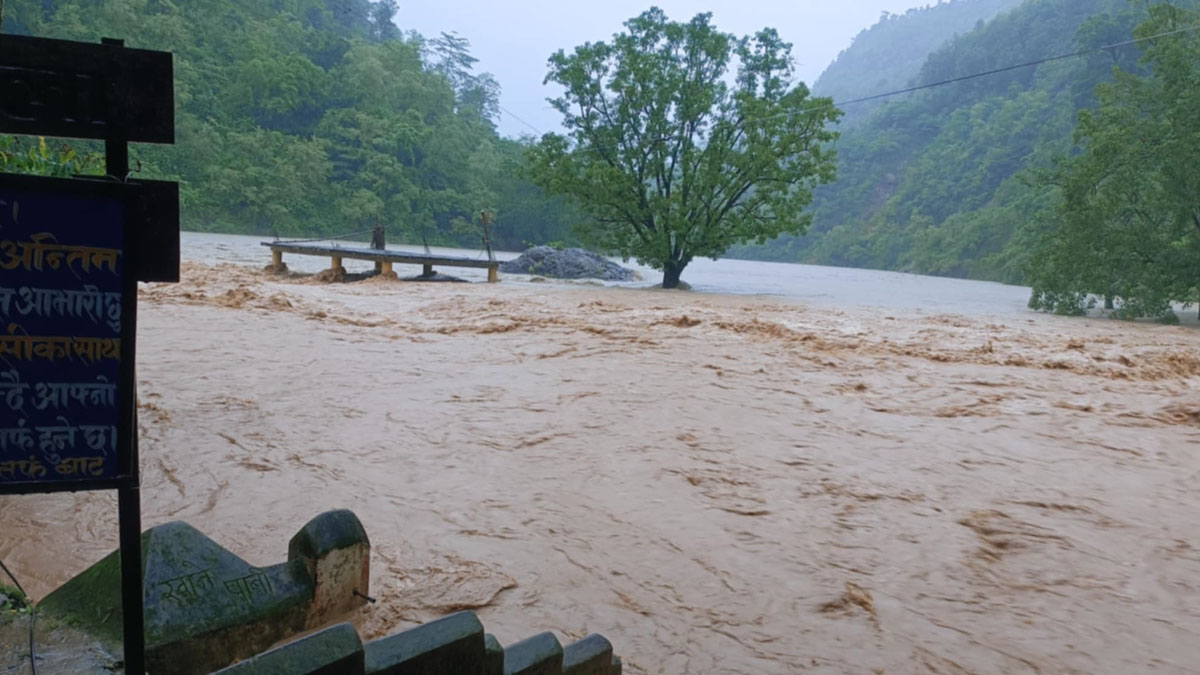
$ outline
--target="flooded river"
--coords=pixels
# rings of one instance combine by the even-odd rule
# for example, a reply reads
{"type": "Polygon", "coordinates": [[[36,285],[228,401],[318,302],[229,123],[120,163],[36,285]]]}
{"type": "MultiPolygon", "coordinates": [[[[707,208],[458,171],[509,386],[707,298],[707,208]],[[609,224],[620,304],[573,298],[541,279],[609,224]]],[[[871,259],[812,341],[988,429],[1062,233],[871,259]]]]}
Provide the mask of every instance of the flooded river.
{"type": "MultiPolygon", "coordinates": [[[[295,530],[322,509],[351,508],[362,518],[373,545],[372,592],[380,600],[353,618],[368,638],[468,607],[505,643],[550,628],[565,641],[598,631],[612,640],[630,673],[1196,673],[1200,654],[1200,335],[1195,328],[1051,317],[1025,311],[1026,289],[898,274],[727,261],[688,268],[692,292],[633,288],[537,283],[510,278],[499,284],[317,283],[305,277],[271,278],[259,271],[268,253],[246,238],[185,235],[184,282],[143,288],[139,323],[139,398],[145,524],[184,519],[255,564],[279,563],[295,530]]],[[[115,494],[0,497],[0,556],[37,598],[116,547],[115,494]]],[[[287,258],[293,270],[319,269],[325,261],[287,258]]]]}

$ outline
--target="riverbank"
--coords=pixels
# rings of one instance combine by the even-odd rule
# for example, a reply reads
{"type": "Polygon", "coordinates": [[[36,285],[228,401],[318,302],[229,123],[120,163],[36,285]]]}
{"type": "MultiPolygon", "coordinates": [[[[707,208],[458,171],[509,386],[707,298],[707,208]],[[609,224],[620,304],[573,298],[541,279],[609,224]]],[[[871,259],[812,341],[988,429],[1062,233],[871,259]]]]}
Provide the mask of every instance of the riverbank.
{"type": "MultiPolygon", "coordinates": [[[[95,638],[69,626],[38,619],[34,627],[39,673],[69,673],[73,675],[109,675],[123,670],[120,659],[112,654],[95,638]]],[[[29,617],[25,614],[0,612],[0,665],[8,675],[27,675],[33,672],[29,665],[29,617]]]]}
{"type": "MultiPolygon", "coordinates": [[[[994,317],[833,308],[774,298],[527,284],[318,284],[307,278],[276,279],[244,266],[186,263],[183,283],[144,288],[139,319],[139,377],[144,523],[184,519],[255,564],[278,561],[278,538],[327,508],[353,508],[373,543],[372,590],[381,600],[355,619],[366,638],[460,609],[473,608],[504,642],[550,627],[571,640],[599,631],[615,642],[629,672],[787,673],[804,663],[813,672],[1189,672],[1200,659],[1200,561],[1195,482],[1200,460],[1200,337],[1194,328],[1029,315],[994,317]]],[[[115,494],[82,493],[0,498],[0,555],[37,598],[116,547],[115,494]]]]}

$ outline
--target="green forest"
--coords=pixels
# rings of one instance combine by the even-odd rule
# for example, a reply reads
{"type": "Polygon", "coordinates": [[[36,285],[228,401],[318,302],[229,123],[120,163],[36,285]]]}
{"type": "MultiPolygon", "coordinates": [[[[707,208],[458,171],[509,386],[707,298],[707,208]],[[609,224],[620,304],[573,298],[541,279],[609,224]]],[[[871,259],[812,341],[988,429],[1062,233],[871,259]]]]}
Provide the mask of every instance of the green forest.
{"type": "MultiPolygon", "coordinates": [[[[397,27],[395,0],[277,0],[270,2],[234,2],[230,0],[43,0],[6,3],[3,32],[94,42],[105,36],[125,37],[130,47],[174,51],[177,111],[175,147],[133,146],[130,158],[144,176],[180,181],[184,229],[287,236],[327,235],[363,231],[382,223],[391,241],[481,247],[480,211],[494,213],[493,244],[502,249],[522,249],[529,243],[572,240],[571,225],[582,217],[564,200],[548,198],[517,173],[525,149],[521,141],[501,137],[496,130],[499,83],[477,70],[467,42],[455,34],[425,37],[397,27]]],[[[0,150],[28,158],[38,156],[37,139],[10,139],[0,142],[0,150]]],[[[70,150],[84,158],[91,146],[80,144],[70,150]]]]}
{"type": "MultiPolygon", "coordinates": [[[[883,18],[860,33],[813,86],[813,95],[829,98],[846,113],[836,128],[836,179],[817,187],[797,226],[769,241],[747,236],[721,256],[882,269],[1033,285],[1035,308],[1074,314],[1103,301],[1123,316],[1167,317],[1172,302],[1195,302],[1200,271],[1200,208],[1192,204],[1197,129],[1195,91],[1200,91],[1200,45],[1196,32],[1180,31],[1160,40],[1127,43],[1200,23],[1199,0],[951,0],[883,18]],[[875,94],[962,78],[969,79],[881,100],[852,103],[875,94]]],[[[185,229],[287,236],[329,235],[386,225],[391,241],[479,247],[479,212],[495,213],[494,245],[510,251],[544,243],[578,243],[588,212],[568,195],[552,196],[530,180],[536,140],[504,138],[496,132],[500,83],[478,69],[468,42],[452,33],[431,37],[404,30],[395,0],[187,0],[45,0],[7,3],[3,32],[92,41],[104,36],[125,36],[131,46],[174,51],[177,83],[177,146],[137,146],[132,157],[145,176],[181,181],[185,229]]],[[[99,170],[88,145],[46,147],[36,139],[1,138],[0,164],[24,163],[60,175],[99,170]]]]}
{"type": "MultiPolygon", "coordinates": [[[[1055,208],[1060,188],[1044,176],[1058,161],[1079,151],[1074,134],[1080,111],[1096,107],[1096,85],[1112,81],[1114,69],[1145,75],[1138,46],[1133,45],[1015,70],[897,97],[873,110],[866,120],[843,130],[838,145],[839,180],[818,190],[813,207],[813,225],[805,236],[785,236],[764,246],[737,249],[742,257],[897,270],[1014,283],[1028,283],[1030,258],[1041,240],[1060,223],[1055,208]]],[[[1124,0],[1028,0],[1020,6],[949,40],[930,54],[912,80],[885,83],[894,88],[945,80],[1131,39],[1135,27],[1147,19],[1147,3],[1124,0]]],[[[906,25],[926,22],[949,6],[941,5],[919,13],[885,19],[869,34],[871,52],[888,53],[888,37],[904,43],[911,31],[906,25]]],[[[845,70],[842,79],[861,80],[874,73],[873,61],[863,60],[856,70],[845,70]]],[[[847,61],[863,41],[861,37],[838,61],[847,61]]],[[[1193,0],[1172,3],[1178,7],[1195,7],[1193,0]]]]}

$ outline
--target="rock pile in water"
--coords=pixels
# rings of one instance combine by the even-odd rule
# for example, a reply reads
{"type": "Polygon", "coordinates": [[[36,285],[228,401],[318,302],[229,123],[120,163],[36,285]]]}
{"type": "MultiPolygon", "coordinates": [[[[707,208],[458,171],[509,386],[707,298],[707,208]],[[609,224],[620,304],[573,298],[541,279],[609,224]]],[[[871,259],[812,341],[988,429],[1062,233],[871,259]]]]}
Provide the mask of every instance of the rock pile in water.
{"type": "Polygon", "coordinates": [[[539,246],[527,250],[518,258],[501,264],[499,271],[512,274],[527,274],[564,279],[574,279],[591,278],[607,281],[630,281],[636,279],[634,271],[623,267],[601,256],[586,250],[577,248],[559,249],[548,246],[539,246]]]}

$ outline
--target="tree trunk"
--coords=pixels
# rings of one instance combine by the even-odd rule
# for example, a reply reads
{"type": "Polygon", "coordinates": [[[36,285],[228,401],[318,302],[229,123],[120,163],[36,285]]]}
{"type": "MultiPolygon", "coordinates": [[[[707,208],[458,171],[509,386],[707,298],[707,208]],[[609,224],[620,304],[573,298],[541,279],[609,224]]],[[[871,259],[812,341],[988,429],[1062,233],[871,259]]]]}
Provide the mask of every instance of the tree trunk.
{"type": "Polygon", "coordinates": [[[668,261],[664,266],[662,288],[667,289],[673,289],[678,287],[680,280],[680,276],[687,264],[676,261],[668,261]]]}

